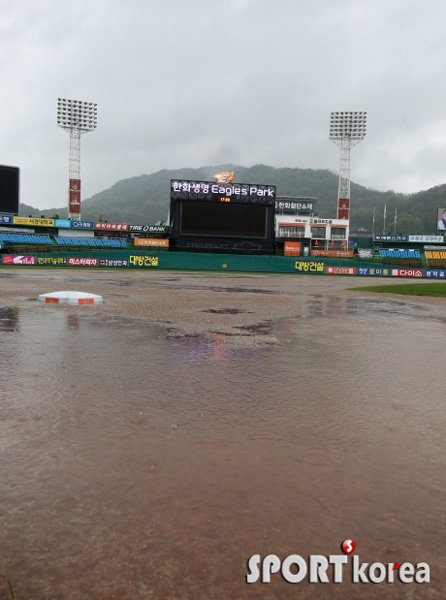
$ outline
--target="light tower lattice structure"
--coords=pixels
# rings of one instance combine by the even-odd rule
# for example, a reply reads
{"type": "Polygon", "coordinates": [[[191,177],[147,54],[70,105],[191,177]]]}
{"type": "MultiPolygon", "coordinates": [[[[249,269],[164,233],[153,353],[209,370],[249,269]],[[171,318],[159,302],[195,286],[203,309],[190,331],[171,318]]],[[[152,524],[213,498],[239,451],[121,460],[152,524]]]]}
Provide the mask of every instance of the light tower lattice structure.
{"type": "Polygon", "coordinates": [[[351,148],[363,140],[366,134],[366,127],[367,113],[363,111],[356,112],[331,112],[330,117],[330,140],[340,147],[340,161],[337,212],[337,218],[349,220],[350,210],[350,160],[351,148]]]}
{"type": "Polygon", "coordinates": [[[69,176],[68,205],[68,218],[74,220],[81,220],[81,190],[80,167],[80,142],[81,134],[92,131],[96,128],[97,122],[97,104],[85,101],[73,100],[58,98],[57,119],[58,126],[70,132],[69,176]]]}

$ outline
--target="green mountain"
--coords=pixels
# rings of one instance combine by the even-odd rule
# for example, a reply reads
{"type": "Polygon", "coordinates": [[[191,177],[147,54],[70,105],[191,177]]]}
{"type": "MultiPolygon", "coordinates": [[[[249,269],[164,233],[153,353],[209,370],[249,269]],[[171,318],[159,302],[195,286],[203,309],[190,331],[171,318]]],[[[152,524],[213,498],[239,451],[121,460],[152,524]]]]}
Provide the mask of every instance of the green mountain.
{"type": "MultiPolygon", "coordinates": [[[[213,181],[214,174],[226,170],[236,170],[236,182],[276,185],[278,196],[309,197],[317,198],[316,215],[325,218],[333,218],[336,214],[336,202],[338,187],[338,174],[325,170],[286,168],[275,168],[260,164],[248,168],[229,164],[190,169],[162,170],[149,175],[142,175],[119,181],[109,188],[82,202],[82,218],[88,220],[103,220],[136,224],[151,224],[167,220],[169,208],[170,179],[183,179],[213,181]]],[[[372,232],[372,216],[375,211],[374,232],[384,232],[384,209],[386,205],[386,231],[393,232],[395,208],[398,212],[396,230],[401,233],[426,234],[436,233],[436,216],[438,207],[446,207],[446,184],[413,194],[403,194],[392,191],[380,192],[351,182],[351,231],[372,232]]],[[[20,215],[47,216],[59,215],[62,219],[67,216],[67,207],[42,210],[21,204],[20,215]]]]}

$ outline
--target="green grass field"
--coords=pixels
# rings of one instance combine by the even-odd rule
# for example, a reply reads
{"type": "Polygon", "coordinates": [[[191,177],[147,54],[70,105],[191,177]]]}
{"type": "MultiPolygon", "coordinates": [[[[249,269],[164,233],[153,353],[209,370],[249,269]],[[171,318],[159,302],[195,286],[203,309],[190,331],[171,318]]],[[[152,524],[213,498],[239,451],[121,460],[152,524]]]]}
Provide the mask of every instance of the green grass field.
{"type": "Polygon", "coordinates": [[[422,283],[394,284],[395,285],[368,286],[366,287],[348,288],[352,291],[367,291],[379,293],[387,293],[416,296],[439,297],[446,297],[446,281],[440,281],[442,282],[422,283]]]}

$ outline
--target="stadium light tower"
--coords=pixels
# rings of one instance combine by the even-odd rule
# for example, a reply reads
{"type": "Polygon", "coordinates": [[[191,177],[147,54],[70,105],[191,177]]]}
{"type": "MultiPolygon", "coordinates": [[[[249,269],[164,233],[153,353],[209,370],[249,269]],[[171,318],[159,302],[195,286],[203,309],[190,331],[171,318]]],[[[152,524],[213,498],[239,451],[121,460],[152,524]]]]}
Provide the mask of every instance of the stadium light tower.
{"type": "Polygon", "coordinates": [[[366,132],[366,126],[367,112],[331,112],[330,117],[330,140],[340,147],[340,161],[337,212],[337,218],[349,220],[350,206],[350,149],[364,139],[366,132]]]}
{"type": "Polygon", "coordinates": [[[68,209],[68,218],[74,220],[81,220],[81,191],[80,168],[80,140],[81,134],[92,131],[96,128],[97,122],[97,104],[89,102],[58,98],[57,121],[58,126],[70,132],[69,178],[68,209]]]}

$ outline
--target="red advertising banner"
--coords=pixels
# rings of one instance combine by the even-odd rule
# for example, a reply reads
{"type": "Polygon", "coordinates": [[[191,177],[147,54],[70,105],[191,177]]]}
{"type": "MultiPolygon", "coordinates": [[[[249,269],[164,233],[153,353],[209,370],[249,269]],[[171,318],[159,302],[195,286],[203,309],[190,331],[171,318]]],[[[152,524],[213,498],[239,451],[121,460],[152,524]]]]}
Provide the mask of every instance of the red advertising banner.
{"type": "Polygon", "coordinates": [[[123,231],[128,231],[129,229],[129,225],[125,223],[119,223],[99,222],[95,222],[94,227],[96,229],[104,230],[123,231]]]}
{"type": "Polygon", "coordinates": [[[423,277],[423,269],[392,269],[391,274],[392,276],[401,277],[412,277],[419,278],[423,277]]]}
{"type": "Polygon", "coordinates": [[[350,206],[350,199],[348,198],[339,198],[338,200],[337,213],[337,219],[343,219],[348,220],[349,218],[350,206]]]}
{"type": "Polygon", "coordinates": [[[81,179],[76,179],[70,178],[69,183],[69,205],[68,209],[70,214],[74,215],[75,214],[81,214],[81,179]]]}
{"type": "Polygon", "coordinates": [[[11,255],[2,255],[2,265],[35,265],[35,256],[11,255]]]}
{"type": "Polygon", "coordinates": [[[352,267],[330,266],[326,266],[326,273],[328,274],[343,275],[356,275],[356,271],[357,271],[356,267],[352,267]]]}
{"type": "Polygon", "coordinates": [[[98,265],[98,260],[97,258],[75,257],[69,257],[67,262],[68,266],[80,266],[97,267],[98,265]]]}

